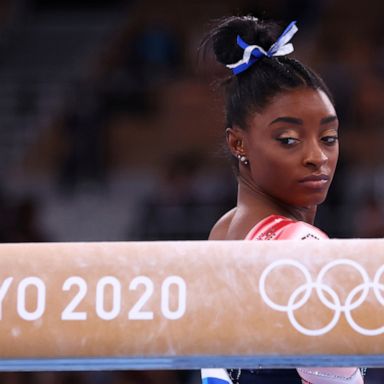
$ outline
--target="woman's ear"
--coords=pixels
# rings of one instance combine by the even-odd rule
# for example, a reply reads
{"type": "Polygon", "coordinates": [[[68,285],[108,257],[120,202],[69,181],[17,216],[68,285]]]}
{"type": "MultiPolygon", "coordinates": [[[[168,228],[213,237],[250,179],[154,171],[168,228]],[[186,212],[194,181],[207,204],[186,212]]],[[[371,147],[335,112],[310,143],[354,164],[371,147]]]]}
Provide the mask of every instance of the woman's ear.
{"type": "Polygon", "coordinates": [[[238,155],[243,155],[244,153],[244,131],[241,129],[237,127],[232,127],[234,128],[227,128],[226,131],[226,138],[228,146],[232,154],[236,157],[238,157],[238,155]]]}

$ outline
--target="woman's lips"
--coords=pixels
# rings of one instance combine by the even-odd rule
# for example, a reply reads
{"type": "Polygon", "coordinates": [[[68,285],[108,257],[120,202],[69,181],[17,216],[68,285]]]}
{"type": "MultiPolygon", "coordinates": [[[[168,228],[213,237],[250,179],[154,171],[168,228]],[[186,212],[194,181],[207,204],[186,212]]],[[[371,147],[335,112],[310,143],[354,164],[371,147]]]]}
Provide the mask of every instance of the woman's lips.
{"type": "Polygon", "coordinates": [[[325,187],[329,182],[329,176],[325,175],[326,174],[323,174],[319,175],[311,175],[307,176],[300,180],[299,179],[299,183],[309,188],[316,189],[321,189],[325,187]]]}

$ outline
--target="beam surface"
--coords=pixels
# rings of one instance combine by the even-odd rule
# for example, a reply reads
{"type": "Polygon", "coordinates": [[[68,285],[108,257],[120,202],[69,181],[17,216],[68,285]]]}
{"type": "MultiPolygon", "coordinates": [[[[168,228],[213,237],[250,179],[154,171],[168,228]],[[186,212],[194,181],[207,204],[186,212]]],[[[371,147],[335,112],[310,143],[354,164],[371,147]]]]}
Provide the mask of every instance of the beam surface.
{"type": "Polygon", "coordinates": [[[203,367],[280,367],[324,365],[349,365],[382,366],[384,349],[384,239],[356,240],[302,241],[210,241],[4,244],[0,245],[0,370],[169,369],[195,369],[203,367]]]}

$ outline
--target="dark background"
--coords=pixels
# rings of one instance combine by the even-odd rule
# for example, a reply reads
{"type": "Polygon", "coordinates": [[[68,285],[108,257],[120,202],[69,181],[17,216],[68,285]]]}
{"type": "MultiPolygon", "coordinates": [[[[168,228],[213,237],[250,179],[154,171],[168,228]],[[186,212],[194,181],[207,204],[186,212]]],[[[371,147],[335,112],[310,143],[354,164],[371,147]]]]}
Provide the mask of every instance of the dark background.
{"type": "MultiPolygon", "coordinates": [[[[198,60],[197,48],[211,21],[225,15],[250,13],[258,17],[279,19],[286,23],[297,19],[299,31],[294,38],[295,56],[309,64],[323,76],[334,94],[341,125],[341,159],[328,200],[319,210],[317,224],[332,237],[384,237],[384,152],[382,148],[384,132],[384,29],[382,19],[384,6],[381,1],[367,0],[363,2],[314,0],[214,1],[172,1],[0,0],[0,242],[205,239],[215,219],[235,204],[235,182],[223,145],[224,120],[220,94],[214,91],[211,81],[224,72],[209,58],[198,60]]],[[[170,383],[198,383],[196,372],[168,372],[0,374],[0,381],[7,383],[23,382],[170,383]]],[[[372,371],[369,383],[376,382],[372,371]]],[[[381,372],[376,371],[377,383],[381,372]]]]}

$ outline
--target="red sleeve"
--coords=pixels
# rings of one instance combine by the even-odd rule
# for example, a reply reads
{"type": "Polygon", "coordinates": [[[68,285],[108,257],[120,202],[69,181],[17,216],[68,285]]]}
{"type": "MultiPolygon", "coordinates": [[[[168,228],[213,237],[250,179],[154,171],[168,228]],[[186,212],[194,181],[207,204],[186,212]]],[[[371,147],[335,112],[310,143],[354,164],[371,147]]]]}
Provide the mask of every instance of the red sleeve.
{"type": "Polygon", "coordinates": [[[290,240],[288,239],[297,240],[313,240],[328,239],[327,235],[316,227],[313,226],[304,222],[294,222],[284,227],[276,237],[277,240],[285,240],[283,239],[290,240]]]}
{"type": "Polygon", "coordinates": [[[301,221],[294,221],[283,216],[271,215],[254,226],[246,237],[246,240],[303,240],[314,239],[318,240],[329,238],[326,234],[317,228],[311,225],[301,221]]]}

